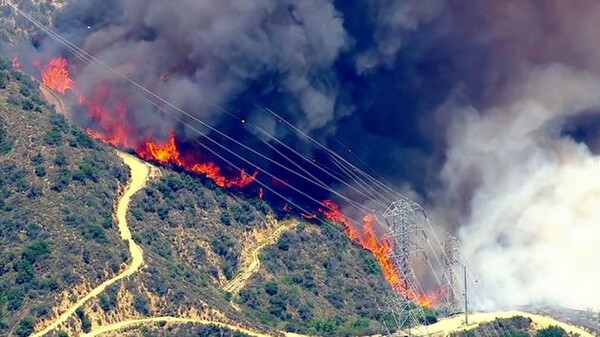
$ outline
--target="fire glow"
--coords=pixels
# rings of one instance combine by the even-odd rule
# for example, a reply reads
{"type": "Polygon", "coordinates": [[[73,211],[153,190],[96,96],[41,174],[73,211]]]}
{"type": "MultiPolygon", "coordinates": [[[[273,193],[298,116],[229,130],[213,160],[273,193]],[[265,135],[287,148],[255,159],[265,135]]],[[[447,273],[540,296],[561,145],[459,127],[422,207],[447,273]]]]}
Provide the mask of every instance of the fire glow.
{"type": "MultiPolygon", "coordinates": [[[[168,140],[160,141],[149,139],[138,139],[136,130],[131,127],[132,123],[128,123],[127,107],[124,101],[111,106],[107,104],[111,91],[109,86],[102,84],[97,85],[93,93],[87,97],[74,92],[74,83],[68,73],[68,61],[63,58],[53,58],[44,66],[37,66],[41,69],[43,85],[63,95],[70,91],[75,95],[78,103],[86,108],[89,116],[95,123],[94,129],[86,128],[86,133],[92,137],[114,147],[134,150],[140,158],[149,161],[180,168],[186,171],[205,176],[220,187],[235,187],[244,188],[256,180],[257,172],[251,175],[242,170],[236,178],[228,178],[221,172],[221,168],[215,163],[208,161],[200,161],[195,157],[187,156],[183,154],[173,131],[169,135],[168,140]]],[[[393,248],[393,243],[387,239],[379,240],[376,235],[374,226],[375,218],[371,213],[363,216],[362,233],[357,230],[358,226],[342,214],[340,206],[330,200],[326,200],[322,203],[326,207],[319,210],[327,220],[340,224],[351,241],[373,254],[381,268],[385,278],[393,288],[409,300],[429,308],[435,304],[437,296],[430,294],[421,295],[407,289],[406,281],[400,278],[398,268],[391,256],[393,248]]],[[[309,214],[301,213],[302,217],[309,220],[317,218],[316,214],[309,214]]],[[[285,204],[282,211],[289,212],[290,206],[285,204]]],[[[261,187],[259,191],[259,197],[263,199],[264,193],[261,187]]]]}
{"type": "MultiPolygon", "coordinates": [[[[229,179],[221,172],[221,168],[215,163],[208,161],[197,161],[183,155],[177,143],[174,133],[170,133],[168,141],[158,142],[150,139],[140,140],[135,137],[136,131],[128,126],[127,119],[128,115],[126,104],[118,103],[111,107],[111,114],[107,110],[106,103],[110,94],[110,87],[103,85],[98,85],[93,94],[88,97],[74,93],[79,104],[86,107],[89,117],[95,121],[97,127],[93,129],[86,129],[86,133],[92,137],[114,147],[131,149],[135,151],[139,157],[145,160],[178,167],[186,171],[202,175],[213,181],[218,187],[246,187],[255,180],[257,172],[251,175],[242,170],[237,177],[229,179]]],[[[68,91],[73,91],[73,81],[69,76],[67,59],[62,58],[54,58],[41,68],[43,85],[63,95],[68,91]]]]}
{"type": "Polygon", "coordinates": [[[22,70],[21,64],[18,58],[16,56],[14,59],[13,57],[12,63],[12,67],[16,70],[22,70]]]}
{"type": "Polygon", "coordinates": [[[64,94],[68,91],[73,89],[73,82],[69,75],[68,70],[68,61],[63,58],[53,58],[45,65],[41,68],[42,79],[42,83],[47,87],[52,89],[59,93],[64,94]]]}
{"type": "Polygon", "coordinates": [[[340,206],[330,200],[326,200],[322,203],[329,208],[320,210],[327,219],[342,225],[348,237],[354,242],[366,250],[372,253],[382,270],[384,277],[393,289],[412,302],[417,303],[424,307],[431,307],[436,304],[438,296],[434,293],[420,294],[408,288],[406,281],[401,278],[398,268],[392,257],[393,247],[393,242],[388,239],[378,239],[375,233],[375,225],[376,219],[374,215],[369,213],[364,216],[362,220],[362,234],[355,229],[357,227],[352,221],[342,214],[340,206]]]}

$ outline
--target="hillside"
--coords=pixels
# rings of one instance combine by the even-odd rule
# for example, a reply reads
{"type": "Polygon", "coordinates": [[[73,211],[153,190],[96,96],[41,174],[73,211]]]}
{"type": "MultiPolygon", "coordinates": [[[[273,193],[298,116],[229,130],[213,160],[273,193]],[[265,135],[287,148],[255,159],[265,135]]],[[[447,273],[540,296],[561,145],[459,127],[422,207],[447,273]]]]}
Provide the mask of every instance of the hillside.
{"type": "Polygon", "coordinates": [[[128,170],[110,149],[94,141],[53,111],[41,98],[36,84],[20,73],[8,69],[9,63],[3,59],[0,68],[0,208],[0,335],[14,330],[15,326],[27,326],[51,314],[53,308],[60,299],[55,295],[76,287],[80,292],[99,283],[108,276],[116,273],[129,259],[126,248],[115,229],[113,206],[121,185],[129,179],[128,170]]]}
{"type": "Polygon", "coordinates": [[[175,292],[166,305],[156,314],[171,314],[178,304],[199,306],[204,300],[225,311],[237,306],[242,311],[236,314],[242,319],[283,330],[323,335],[348,334],[382,331],[382,325],[375,320],[383,318],[376,305],[384,302],[385,282],[373,257],[351,243],[341,230],[331,225],[318,226],[302,223],[282,235],[275,245],[267,246],[260,255],[262,262],[261,268],[240,291],[238,296],[229,294],[222,289],[237,274],[241,264],[243,247],[261,233],[267,233],[277,227],[268,206],[258,198],[246,200],[217,188],[211,183],[187,174],[177,174],[163,169],[163,176],[149,185],[144,192],[134,197],[130,220],[136,241],[146,250],[150,267],[140,281],[154,296],[163,296],[171,290],[175,292]],[[193,295],[201,292],[201,299],[193,295]]]}
{"type": "Polygon", "coordinates": [[[0,334],[27,336],[46,327],[69,308],[74,311],[51,335],[70,336],[125,322],[160,317],[189,320],[165,324],[135,324],[123,326],[134,336],[163,336],[174,330],[179,335],[243,334],[191,322],[230,322],[262,331],[291,331],[322,335],[356,335],[383,331],[383,314],[377,306],[384,302],[386,284],[373,257],[349,241],[339,227],[329,224],[319,226],[285,218],[283,228],[266,203],[257,198],[246,199],[241,195],[218,188],[204,177],[154,167],[151,178],[142,190],[134,194],[126,216],[133,238],[143,251],[143,265],[129,276],[114,283],[77,307],[72,306],[102,283],[123,273],[132,262],[127,243],[120,239],[116,215],[117,202],[125,192],[130,179],[129,169],[111,148],[99,143],[68,122],[43,100],[37,84],[24,75],[11,69],[7,60],[2,60],[0,77],[0,157],[2,192],[0,271],[0,334]],[[259,258],[260,266],[246,274],[247,281],[231,294],[223,289],[249,264],[251,251],[259,258]]]}
{"type": "MultiPolygon", "coordinates": [[[[12,15],[13,11],[9,5],[2,3],[0,6],[0,14],[2,17],[0,24],[0,40],[10,43],[15,43],[31,37],[32,32],[36,32],[37,28],[31,23],[23,17],[12,15]]],[[[12,2],[16,4],[20,9],[25,11],[44,24],[52,24],[52,13],[63,6],[68,0],[17,0],[12,2]]]]}

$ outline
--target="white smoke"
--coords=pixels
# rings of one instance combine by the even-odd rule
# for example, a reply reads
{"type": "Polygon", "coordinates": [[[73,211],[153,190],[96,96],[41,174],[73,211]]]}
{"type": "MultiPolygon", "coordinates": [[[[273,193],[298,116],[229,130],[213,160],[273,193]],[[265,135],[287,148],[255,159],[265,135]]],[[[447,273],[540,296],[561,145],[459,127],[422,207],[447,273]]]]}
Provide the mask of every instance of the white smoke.
{"type": "Polygon", "coordinates": [[[482,111],[465,108],[451,125],[446,163],[442,175],[446,188],[444,195],[445,203],[460,208],[459,202],[467,203],[460,234],[463,253],[477,279],[477,284],[471,284],[475,291],[471,300],[481,308],[538,304],[547,304],[581,308],[600,308],[600,157],[593,154],[586,146],[560,134],[561,121],[566,117],[600,107],[600,79],[584,73],[578,73],[563,66],[552,65],[533,72],[508,103],[482,111]]]}

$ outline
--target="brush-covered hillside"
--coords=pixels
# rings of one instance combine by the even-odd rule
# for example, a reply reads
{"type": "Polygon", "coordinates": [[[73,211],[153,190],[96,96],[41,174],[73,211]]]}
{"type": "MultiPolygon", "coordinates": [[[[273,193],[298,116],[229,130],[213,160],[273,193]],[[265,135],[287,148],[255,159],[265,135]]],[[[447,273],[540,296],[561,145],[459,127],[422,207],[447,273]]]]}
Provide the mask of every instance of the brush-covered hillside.
{"type": "Polygon", "coordinates": [[[9,60],[1,59],[0,69],[0,335],[24,337],[43,330],[66,312],[73,310],[47,336],[75,336],[123,324],[103,335],[121,336],[124,330],[131,336],[186,336],[241,335],[253,331],[274,335],[287,331],[316,335],[362,335],[384,331],[386,283],[374,258],[349,240],[336,224],[319,225],[303,223],[294,219],[277,219],[267,204],[261,200],[218,188],[211,181],[199,176],[154,167],[145,187],[133,195],[126,217],[134,240],[142,248],[144,261],[140,269],[87,298],[99,285],[123,273],[132,262],[129,243],[121,239],[115,211],[132,175],[115,150],[92,139],[47,104],[32,78],[12,69],[9,60]],[[204,324],[200,322],[243,327],[248,331],[232,331],[223,326],[204,324]],[[150,320],[158,317],[170,317],[176,320],[150,320]],[[138,324],[124,324],[137,320],[138,324]]]}
{"type": "Polygon", "coordinates": [[[129,179],[129,173],[126,167],[110,149],[94,141],[59,115],[42,99],[36,83],[21,73],[10,69],[10,62],[3,58],[0,62],[0,335],[26,331],[37,322],[50,316],[59,299],[58,295],[75,288],[82,289],[98,285],[108,276],[116,274],[129,259],[126,245],[120,240],[113,216],[113,206],[121,186],[129,179]]]}
{"type": "MultiPolygon", "coordinates": [[[[32,32],[36,32],[36,27],[29,21],[23,17],[15,14],[13,9],[3,1],[0,5],[0,15],[2,19],[0,22],[0,41],[11,43],[15,43],[31,37],[32,32]]],[[[52,25],[52,13],[61,8],[61,7],[70,0],[13,0],[11,2],[40,22],[45,25],[52,25]]]]}
{"type": "Polygon", "coordinates": [[[197,177],[163,170],[163,175],[134,198],[130,218],[135,240],[144,247],[150,267],[141,274],[140,281],[153,296],[163,296],[171,291],[173,296],[157,315],[171,313],[179,305],[198,306],[201,302],[210,300],[223,311],[233,307],[243,319],[280,330],[322,335],[357,335],[382,331],[381,321],[385,313],[377,307],[385,305],[386,283],[374,258],[351,242],[338,226],[329,224],[319,226],[299,222],[293,219],[275,219],[267,204],[257,198],[247,199],[228,193],[197,177]],[[259,269],[251,275],[245,285],[232,292],[225,291],[234,278],[246,270],[247,261],[252,259],[253,252],[257,254],[261,264],[259,269]],[[283,232],[278,239],[260,250],[253,249],[266,237],[279,229],[283,232]]]}

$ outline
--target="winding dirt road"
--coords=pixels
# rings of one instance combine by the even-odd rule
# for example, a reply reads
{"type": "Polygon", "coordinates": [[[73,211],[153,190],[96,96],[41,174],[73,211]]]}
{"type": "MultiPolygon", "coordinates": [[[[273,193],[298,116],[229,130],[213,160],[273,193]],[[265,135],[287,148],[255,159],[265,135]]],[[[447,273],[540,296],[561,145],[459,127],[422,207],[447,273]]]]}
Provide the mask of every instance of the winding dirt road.
{"type": "Polygon", "coordinates": [[[108,287],[116,282],[133,274],[143,265],[143,250],[133,240],[127,223],[126,216],[131,197],[138,191],[144,187],[150,173],[150,165],[126,153],[119,152],[118,154],[131,169],[131,180],[129,184],[117,205],[116,215],[121,239],[127,241],[132,259],[131,264],[123,272],[112,278],[102,283],[80,299],[50,324],[42,330],[31,335],[31,337],[40,337],[45,335],[67,321],[75,312],[79,308],[83,306],[87,301],[98,296],[108,287]]]}
{"type": "MultiPolygon", "coordinates": [[[[131,275],[140,269],[144,262],[143,251],[141,248],[132,238],[131,232],[128,226],[126,217],[130,201],[133,195],[144,187],[147,181],[150,176],[152,167],[147,163],[129,154],[118,152],[118,154],[125,163],[131,169],[131,179],[125,191],[118,202],[116,213],[120,235],[123,240],[127,241],[132,260],[128,268],[118,275],[104,282],[92,290],[85,296],[79,300],[50,324],[40,331],[30,336],[33,337],[40,337],[45,335],[58,327],[72,316],[78,308],[82,307],[86,302],[98,296],[108,287],[118,281],[131,275]]],[[[165,316],[161,317],[153,317],[127,320],[107,325],[96,327],[88,333],[81,334],[80,336],[85,337],[97,336],[114,331],[154,322],[179,323],[191,323],[208,325],[210,324],[236,331],[252,336],[259,337],[265,337],[269,335],[252,331],[248,329],[234,325],[216,321],[188,318],[165,316]]],[[[283,226],[279,229],[284,230],[285,226],[283,226]]]]}
{"type": "Polygon", "coordinates": [[[518,311],[508,311],[504,312],[482,313],[476,313],[469,315],[469,326],[464,326],[464,316],[461,315],[442,320],[437,323],[427,326],[421,326],[411,329],[412,335],[429,336],[446,336],[453,332],[458,332],[475,328],[482,323],[491,322],[498,318],[508,318],[516,316],[522,316],[530,318],[538,328],[545,328],[551,325],[559,326],[568,332],[578,334],[582,337],[594,337],[592,334],[578,327],[561,322],[549,317],[518,311]]]}
{"type": "Polygon", "coordinates": [[[245,286],[247,281],[260,269],[260,264],[261,264],[259,256],[260,252],[267,246],[275,243],[283,233],[291,229],[296,225],[298,221],[292,220],[287,220],[281,222],[277,228],[257,242],[256,246],[252,249],[249,258],[245,257],[241,258],[250,262],[244,264],[236,277],[223,287],[223,290],[231,293],[236,294],[245,286]]]}

